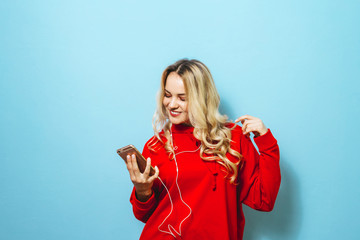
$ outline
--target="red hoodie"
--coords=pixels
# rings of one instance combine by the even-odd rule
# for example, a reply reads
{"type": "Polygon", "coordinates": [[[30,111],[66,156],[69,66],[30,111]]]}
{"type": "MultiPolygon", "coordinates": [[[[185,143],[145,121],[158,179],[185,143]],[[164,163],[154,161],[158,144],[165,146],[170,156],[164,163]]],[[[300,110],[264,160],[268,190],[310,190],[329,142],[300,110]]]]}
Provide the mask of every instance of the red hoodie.
{"type": "MultiPolygon", "coordinates": [[[[239,152],[243,157],[243,166],[239,171],[236,185],[230,183],[226,176],[225,168],[218,163],[201,160],[199,147],[201,142],[193,136],[193,127],[181,125],[173,125],[171,129],[176,158],[171,160],[163,147],[155,152],[148,149],[150,140],[144,145],[143,156],[151,158],[153,166],[158,166],[160,172],[159,179],[155,180],[153,187],[153,194],[147,202],[141,202],[136,199],[134,188],[130,199],[135,217],[146,224],[141,235],[140,239],[172,240],[177,239],[190,240],[194,239],[219,240],[240,240],[243,236],[245,221],[242,209],[242,202],[255,210],[272,211],[280,185],[279,150],[277,143],[270,130],[265,134],[254,139],[260,153],[260,156],[249,138],[242,134],[242,129],[238,126],[231,131],[232,137],[231,148],[239,152]]],[[[236,158],[228,153],[227,158],[236,163],[236,158]]]]}

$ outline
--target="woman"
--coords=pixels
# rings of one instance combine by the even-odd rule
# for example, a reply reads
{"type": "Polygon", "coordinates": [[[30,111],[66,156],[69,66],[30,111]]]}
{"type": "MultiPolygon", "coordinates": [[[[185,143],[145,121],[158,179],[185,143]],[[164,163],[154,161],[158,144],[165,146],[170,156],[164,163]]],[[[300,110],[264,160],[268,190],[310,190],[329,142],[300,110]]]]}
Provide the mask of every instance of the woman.
{"type": "Polygon", "coordinates": [[[130,199],[135,217],[146,224],[141,235],[140,239],[223,239],[235,240],[242,239],[245,221],[242,209],[242,202],[252,208],[263,211],[272,211],[280,184],[279,149],[276,140],[260,119],[246,115],[239,118],[233,123],[228,122],[226,116],[220,114],[218,110],[220,99],[208,68],[201,61],[184,59],[176,62],[165,69],[162,76],[159,97],[153,123],[155,135],[145,144],[143,154],[147,160],[147,166],[143,174],[139,171],[135,156],[128,156],[127,166],[134,188],[130,199]],[[260,156],[253,145],[249,136],[252,131],[255,136],[254,140],[259,149],[260,156]],[[149,177],[150,165],[155,166],[155,174],[149,177]],[[242,127],[236,124],[241,121],[242,127]]]}

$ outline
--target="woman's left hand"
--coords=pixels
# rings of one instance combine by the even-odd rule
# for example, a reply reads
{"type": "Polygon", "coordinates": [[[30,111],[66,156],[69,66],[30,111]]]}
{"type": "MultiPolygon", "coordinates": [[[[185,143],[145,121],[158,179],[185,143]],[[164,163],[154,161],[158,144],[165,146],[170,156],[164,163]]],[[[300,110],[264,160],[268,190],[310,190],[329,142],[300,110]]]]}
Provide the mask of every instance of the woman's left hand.
{"type": "Polygon", "coordinates": [[[246,115],[244,115],[235,120],[235,123],[241,122],[242,124],[242,128],[243,134],[249,136],[250,132],[254,132],[253,133],[255,136],[256,137],[264,135],[268,130],[264,124],[261,119],[252,116],[246,115]]]}

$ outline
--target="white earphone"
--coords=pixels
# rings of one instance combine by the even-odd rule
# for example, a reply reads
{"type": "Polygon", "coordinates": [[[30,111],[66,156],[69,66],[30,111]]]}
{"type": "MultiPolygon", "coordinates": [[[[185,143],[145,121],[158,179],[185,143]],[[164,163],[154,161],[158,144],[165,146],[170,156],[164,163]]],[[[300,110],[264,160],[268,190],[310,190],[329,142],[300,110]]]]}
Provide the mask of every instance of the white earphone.
{"type": "MultiPolygon", "coordinates": [[[[168,189],[159,176],[158,178],[166,190],[171,204],[171,208],[170,213],[169,213],[158,227],[159,231],[169,234],[176,238],[175,234],[172,232],[174,232],[180,236],[181,236],[181,227],[184,221],[189,218],[192,213],[192,210],[190,206],[183,200],[180,188],[178,182],[179,170],[176,158],[176,155],[183,153],[188,152],[194,152],[198,151],[201,147],[201,145],[198,149],[191,151],[186,151],[175,153],[174,151],[174,160],[176,168],[176,185],[179,192],[180,198],[183,203],[189,208],[189,213],[180,223],[179,227],[179,231],[175,230],[175,229],[172,225],[168,224],[167,229],[170,231],[165,231],[160,229],[164,222],[169,218],[172,213],[174,208],[172,199],[170,193],[168,189]]],[[[170,131],[171,141],[172,147],[175,151],[177,149],[177,145],[175,148],[173,145],[173,138],[171,130],[170,131]]]]}

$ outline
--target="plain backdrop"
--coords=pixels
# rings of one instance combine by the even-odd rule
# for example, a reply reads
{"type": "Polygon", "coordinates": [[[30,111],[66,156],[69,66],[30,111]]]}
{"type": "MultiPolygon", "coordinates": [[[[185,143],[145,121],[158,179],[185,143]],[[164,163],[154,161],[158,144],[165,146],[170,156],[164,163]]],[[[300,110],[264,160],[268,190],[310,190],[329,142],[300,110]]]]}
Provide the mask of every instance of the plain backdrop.
{"type": "Polygon", "coordinates": [[[221,98],[221,112],[233,120],[242,115],[248,114],[261,118],[277,138],[281,152],[282,183],[275,208],[271,213],[263,213],[244,207],[246,222],[244,240],[277,239],[358,239],[360,190],[359,158],[360,52],[360,2],[348,0],[288,1],[284,0],[192,1],[151,1],[79,0],[39,1],[2,0],[0,6],[0,240],[124,239],[139,239],[143,224],[134,218],[129,200],[132,187],[125,165],[115,149],[131,143],[142,149],[144,144],[152,135],[152,119],[161,73],[170,64],[181,58],[198,59],[206,64],[212,73],[221,98]]]}

